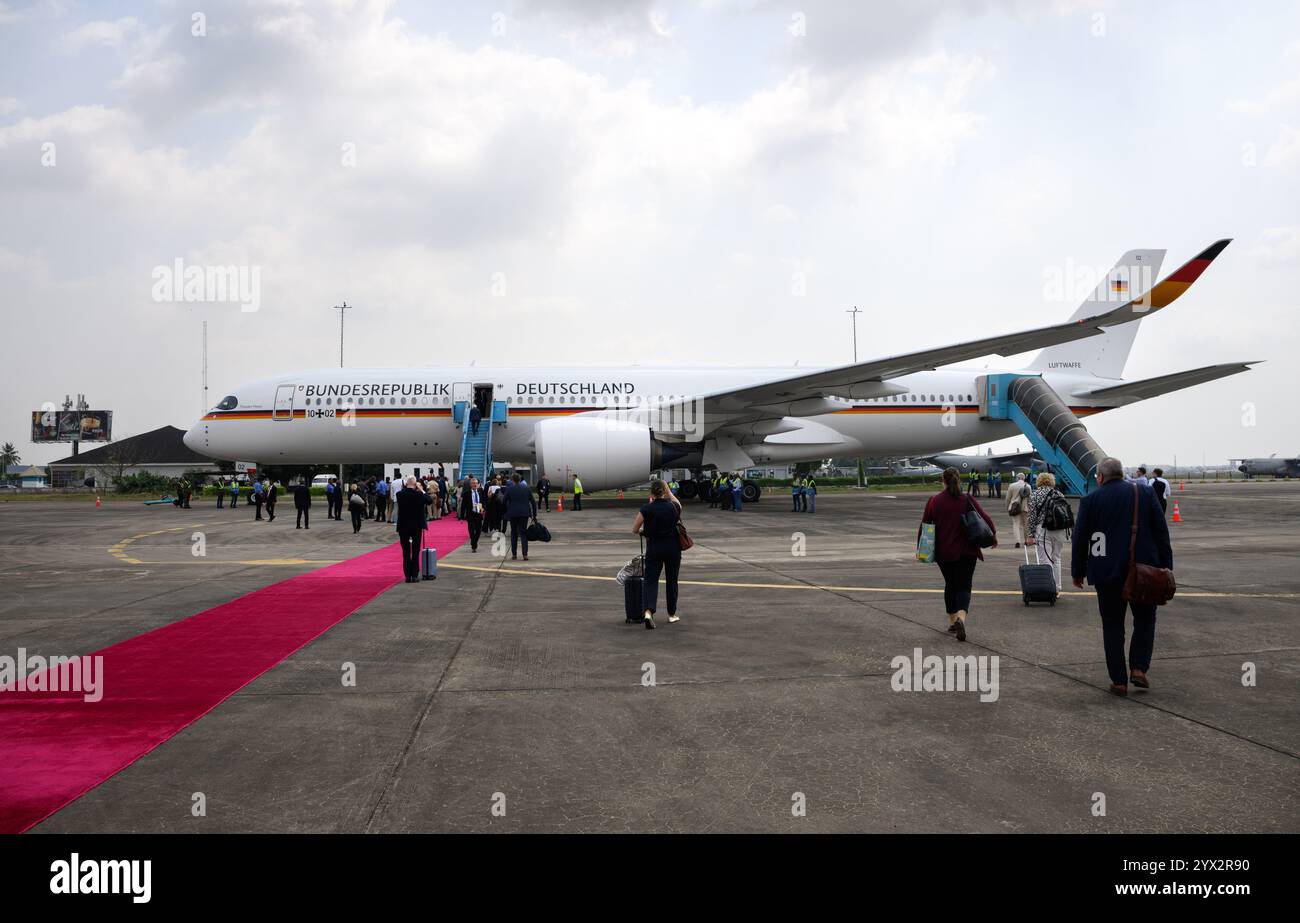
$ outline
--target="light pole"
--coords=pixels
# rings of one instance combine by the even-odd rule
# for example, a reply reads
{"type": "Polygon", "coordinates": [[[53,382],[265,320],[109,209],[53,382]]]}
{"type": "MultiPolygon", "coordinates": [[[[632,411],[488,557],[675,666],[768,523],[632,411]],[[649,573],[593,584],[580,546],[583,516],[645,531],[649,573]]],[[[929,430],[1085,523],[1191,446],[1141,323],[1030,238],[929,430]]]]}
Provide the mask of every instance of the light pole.
{"type": "Polygon", "coordinates": [[[348,306],[345,300],[342,305],[332,308],[340,311],[340,369],[344,364],[344,317],[346,310],[352,309],[352,306],[348,306]]]}
{"type": "MultiPolygon", "coordinates": [[[[855,366],[858,360],[856,330],[856,323],[857,317],[862,311],[855,306],[845,311],[852,316],[853,334],[852,340],[853,344],[853,359],[855,366]]],[[[861,457],[857,457],[857,472],[858,488],[864,487],[864,478],[863,461],[861,457]]]]}
{"type": "MultiPolygon", "coordinates": [[[[352,309],[352,306],[347,306],[345,299],[340,306],[334,306],[334,310],[339,310],[340,314],[340,368],[344,368],[344,319],[346,310],[352,309]]],[[[343,465],[339,462],[338,469],[338,483],[336,490],[342,490],[344,482],[343,469],[343,465]]]]}

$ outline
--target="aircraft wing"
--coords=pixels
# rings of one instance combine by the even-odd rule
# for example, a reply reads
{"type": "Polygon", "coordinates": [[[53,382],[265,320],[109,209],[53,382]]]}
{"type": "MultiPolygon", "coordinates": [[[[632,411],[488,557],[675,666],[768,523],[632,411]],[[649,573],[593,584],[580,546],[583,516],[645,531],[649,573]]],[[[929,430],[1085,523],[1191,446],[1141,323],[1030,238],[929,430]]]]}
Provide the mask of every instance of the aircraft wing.
{"type": "Polygon", "coordinates": [[[1075,397],[1099,400],[1114,400],[1126,402],[1136,402],[1249,370],[1257,361],[1213,365],[1143,380],[1124,382],[1111,386],[1073,393],[1075,397]]]}
{"type": "Polygon", "coordinates": [[[740,411],[767,404],[784,405],[790,402],[827,396],[850,398],[878,396],[885,392],[878,385],[890,379],[995,354],[1007,356],[1098,335],[1109,327],[1138,320],[1167,306],[1179,297],[1231,241],[1226,239],[1216,242],[1139,297],[1109,311],[1073,321],[915,352],[880,358],[772,381],[731,391],[705,395],[706,411],[740,411]]]}

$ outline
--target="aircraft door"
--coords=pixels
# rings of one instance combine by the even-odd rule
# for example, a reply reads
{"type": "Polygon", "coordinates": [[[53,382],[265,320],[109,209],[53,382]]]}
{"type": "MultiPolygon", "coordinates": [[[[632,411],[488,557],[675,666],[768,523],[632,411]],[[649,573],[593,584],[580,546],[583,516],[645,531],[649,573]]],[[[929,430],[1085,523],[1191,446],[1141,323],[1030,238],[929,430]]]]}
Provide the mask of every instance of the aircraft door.
{"type": "Polygon", "coordinates": [[[472,384],[469,382],[457,382],[452,385],[452,403],[454,404],[463,402],[468,405],[472,396],[472,384]]]}
{"type": "Polygon", "coordinates": [[[276,421],[288,421],[293,419],[293,402],[296,386],[292,384],[284,384],[277,387],[273,408],[272,419],[276,421]]]}

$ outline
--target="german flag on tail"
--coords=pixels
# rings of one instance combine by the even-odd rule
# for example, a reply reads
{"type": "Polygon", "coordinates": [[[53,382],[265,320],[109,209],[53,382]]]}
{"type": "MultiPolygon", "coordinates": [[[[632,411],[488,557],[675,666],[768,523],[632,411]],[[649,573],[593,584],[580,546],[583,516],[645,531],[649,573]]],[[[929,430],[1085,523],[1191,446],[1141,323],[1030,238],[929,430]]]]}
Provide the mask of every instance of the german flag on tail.
{"type": "Polygon", "coordinates": [[[1136,310],[1163,308],[1178,298],[1204,271],[1217,256],[1231,243],[1231,239],[1222,239],[1211,245],[1156,285],[1148,292],[1133,302],[1136,310]]]}

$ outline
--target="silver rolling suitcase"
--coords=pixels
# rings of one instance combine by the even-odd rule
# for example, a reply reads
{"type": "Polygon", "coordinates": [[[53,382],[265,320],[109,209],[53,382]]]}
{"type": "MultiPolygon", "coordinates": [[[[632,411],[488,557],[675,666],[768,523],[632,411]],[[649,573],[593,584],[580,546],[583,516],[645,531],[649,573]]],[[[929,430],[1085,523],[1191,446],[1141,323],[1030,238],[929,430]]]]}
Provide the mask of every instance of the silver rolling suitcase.
{"type": "Polygon", "coordinates": [[[437,578],[437,552],[436,548],[423,548],[420,555],[421,571],[421,578],[424,580],[432,580],[437,578]]]}

